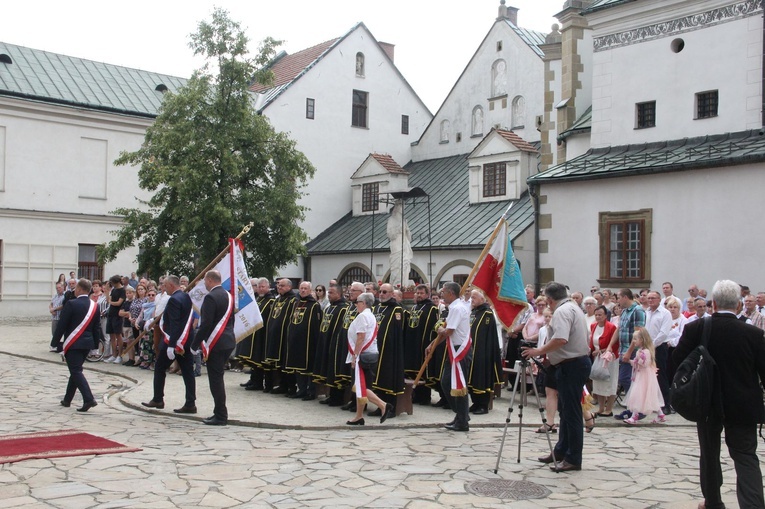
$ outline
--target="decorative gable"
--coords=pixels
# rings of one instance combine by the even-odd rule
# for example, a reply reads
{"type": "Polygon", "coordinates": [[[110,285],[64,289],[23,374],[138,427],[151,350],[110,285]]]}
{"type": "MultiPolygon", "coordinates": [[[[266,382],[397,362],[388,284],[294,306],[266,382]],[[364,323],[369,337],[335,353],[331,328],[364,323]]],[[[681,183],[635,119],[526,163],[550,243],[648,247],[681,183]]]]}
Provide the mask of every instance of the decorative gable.
{"type": "Polygon", "coordinates": [[[483,203],[518,199],[527,188],[526,180],[531,174],[537,160],[537,151],[534,147],[512,131],[494,128],[481,141],[478,145],[468,156],[469,178],[469,196],[471,204],[483,203]]]}
{"type": "Polygon", "coordinates": [[[381,202],[380,197],[395,192],[404,192],[409,190],[408,182],[409,172],[405,171],[390,155],[371,153],[351,177],[352,183],[353,216],[385,212],[388,206],[381,202]]]}

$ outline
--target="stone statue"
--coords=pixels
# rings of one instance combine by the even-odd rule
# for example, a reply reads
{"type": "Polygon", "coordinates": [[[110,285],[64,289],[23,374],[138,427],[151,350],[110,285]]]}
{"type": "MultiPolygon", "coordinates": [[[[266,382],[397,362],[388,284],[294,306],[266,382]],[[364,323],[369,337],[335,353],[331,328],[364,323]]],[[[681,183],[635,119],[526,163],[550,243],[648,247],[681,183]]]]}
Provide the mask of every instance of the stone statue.
{"type": "Polygon", "coordinates": [[[506,64],[504,60],[500,60],[495,63],[493,70],[493,96],[498,96],[506,94],[506,64]]]}
{"type": "Polygon", "coordinates": [[[514,100],[512,106],[512,117],[511,128],[519,128],[524,126],[525,122],[525,99],[521,96],[517,96],[514,100]]]}
{"type": "Polygon", "coordinates": [[[472,135],[479,135],[483,133],[483,112],[482,108],[478,107],[474,109],[473,118],[473,128],[472,135]]]}
{"type": "Polygon", "coordinates": [[[389,240],[391,253],[389,258],[390,272],[390,277],[389,281],[392,285],[401,284],[402,287],[408,285],[409,281],[409,276],[413,255],[411,247],[411,233],[405,221],[403,221],[403,200],[399,199],[396,202],[391,212],[390,217],[387,223],[387,235],[389,240]],[[402,255],[403,257],[403,275],[402,272],[402,255]]]}

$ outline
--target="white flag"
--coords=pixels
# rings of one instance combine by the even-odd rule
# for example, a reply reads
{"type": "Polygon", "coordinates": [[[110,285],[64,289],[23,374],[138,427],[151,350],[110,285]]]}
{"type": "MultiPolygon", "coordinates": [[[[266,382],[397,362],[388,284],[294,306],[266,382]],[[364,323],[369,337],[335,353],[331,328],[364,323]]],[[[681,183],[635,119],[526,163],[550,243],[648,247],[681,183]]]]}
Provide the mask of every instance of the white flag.
{"type": "MultiPolygon", "coordinates": [[[[228,254],[213,268],[221,273],[222,287],[231,293],[232,281],[236,284],[233,294],[235,300],[234,333],[238,342],[262,327],[263,321],[250,280],[247,273],[239,241],[233,239],[229,239],[230,248],[228,254]]],[[[199,315],[204,298],[208,292],[202,279],[188,292],[196,311],[199,315]]]]}

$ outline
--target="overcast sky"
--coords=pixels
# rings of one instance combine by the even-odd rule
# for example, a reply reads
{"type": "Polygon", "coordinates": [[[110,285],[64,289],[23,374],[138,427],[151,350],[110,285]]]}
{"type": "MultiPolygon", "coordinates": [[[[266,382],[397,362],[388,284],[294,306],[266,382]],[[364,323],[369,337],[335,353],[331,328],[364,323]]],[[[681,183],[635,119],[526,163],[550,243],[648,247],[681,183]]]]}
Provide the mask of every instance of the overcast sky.
{"type": "MultiPolygon", "coordinates": [[[[3,3],[0,19],[0,41],[72,56],[184,77],[200,66],[200,61],[194,59],[188,46],[189,34],[195,31],[198,21],[209,19],[215,5],[228,10],[233,20],[240,22],[251,40],[250,50],[255,53],[259,41],[268,36],[285,41],[281,49],[291,53],[343,35],[358,22],[364,22],[377,40],[395,44],[395,64],[434,114],[497,17],[499,0],[327,0],[301,2],[288,0],[187,0],[75,1],[27,0],[3,3]]],[[[507,4],[520,8],[518,16],[520,26],[548,33],[565,0],[508,0],[507,4]]]]}

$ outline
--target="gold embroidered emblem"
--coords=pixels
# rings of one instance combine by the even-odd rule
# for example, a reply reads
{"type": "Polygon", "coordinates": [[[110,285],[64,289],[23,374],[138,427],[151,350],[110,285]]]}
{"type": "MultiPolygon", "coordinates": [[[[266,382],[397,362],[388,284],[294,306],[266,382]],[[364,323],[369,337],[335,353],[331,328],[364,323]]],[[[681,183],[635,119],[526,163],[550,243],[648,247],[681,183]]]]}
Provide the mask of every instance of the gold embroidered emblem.
{"type": "Polygon", "coordinates": [[[419,325],[420,320],[422,312],[422,310],[416,310],[414,307],[410,313],[409,322],[409,327],[413,329],[416,329],[419,325]]]}
{"type": "Polygon", "coordinates": [[[293,312],[292,321],[293,324],[300,324],[303,320],[306,309],[305,307],[296,307],[295,311],[293,312]]]}
{"type": "Polygon", "coordinates": [[[274,308],[272,314],[272,318],[276,319],[280,316],[283,307],[286,303],[286,301],[276,301],[274,304],[274,308]]]}
{"type": "Polygon", "coordinates": [[[333,316],[333,314],[329,312],[329,309],[324,313],[320,327],[320,331],[322,332],[326,332],[329,330],[333,316]]]}

